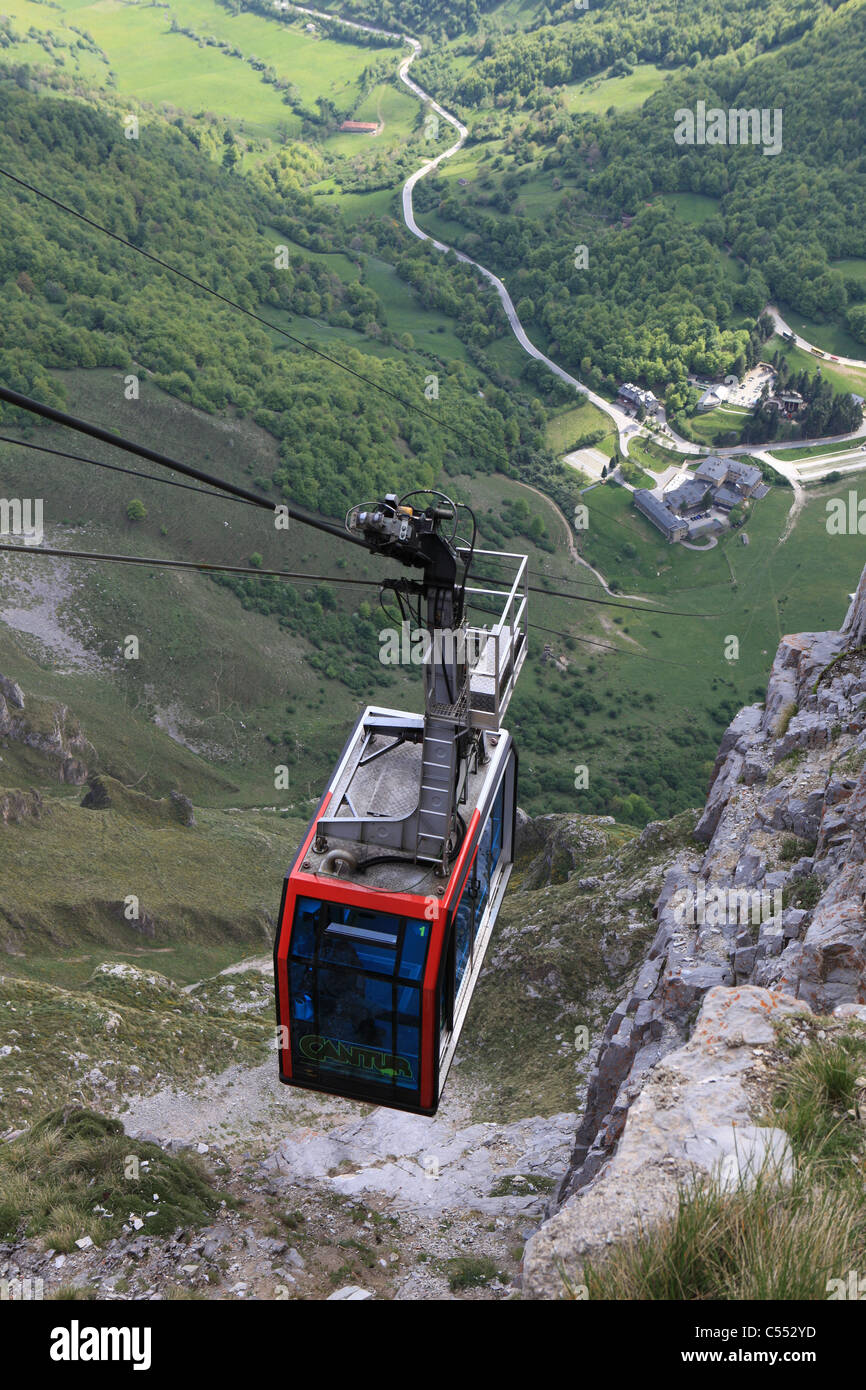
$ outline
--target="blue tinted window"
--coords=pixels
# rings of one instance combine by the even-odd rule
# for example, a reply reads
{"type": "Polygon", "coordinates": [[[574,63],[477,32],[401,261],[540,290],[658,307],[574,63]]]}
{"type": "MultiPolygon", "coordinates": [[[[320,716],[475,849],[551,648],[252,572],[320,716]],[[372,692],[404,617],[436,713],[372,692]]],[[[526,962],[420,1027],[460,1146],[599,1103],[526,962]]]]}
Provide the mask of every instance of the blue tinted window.
{"type": "Polygon", "coordinates": [[[294,923],[292,931],[291,946],[292,955],[312,960],[315,950],[315,934],[321,906],[319,901],[301,897],[296,904],[294,923]]]}
{"type": "Polygon", "coordinates": [[[393,975],[396,969],[400,926],[399,918],[343,905],[326,903],[324,929],[319,945],[319,959],[353,964],[377,973],[393,975]]]}
{"type": "Polygon", "coordinates": [[[494,868],[498,862],[502,851],[503,841],[504,782],[495,800],[490,819],[492,833],[491,844],[491,867],[494,868]]]}
{"type": "Polygon", "coordinates": [[[402,979],[418,980],[422,978],[431,928],[431,924],[426,921],[407,920],[406,925],[399,974],[402,979]]]}
{"type": "Polygon", "coordinates": [[[472,929],[473,919],[473,902],[470,883],[464,892],[455,917],[456,951],[456,965],[455,988],[458,989],[468,964],[473,933],[472,929]]]}
{"type": "Polygon", "coordinates": [[[488,901],[491,880],[502,853],[503,835],[504,784],[495,798],[490,815],[482,830],[472,869],[455,916],[456,955],[455,988],[458,991],[471,957],[473,942],[481,926],[488,901]]]}
{"type": "Polygon", "coordinates": [[[289,983],[293,1026],[296,1022],[309,1023],[314,1019],[314,975],[311,967],[301,963],[291,962],[289,972],[289,983]]]}
{"type": "Polygon", "coordinates": [[[324,1080],[328,1074],[337,1084],[340,1077],[395,1086],[406,1091],[418,1090],[420,1071],[420,988],[430,936],[430,924],[341,904],[299,898],[293,929],[289,979],[293,1061],[299,1075],[324,1080]]]}
{"type": "Polygon", "coordinates": [[[483,830],[473,872],[473,876],[476,892],[476,933],[480,925],[487,901],[489,888],[491,868],[491,840],[492,832],[489,820],[483,830]]]}

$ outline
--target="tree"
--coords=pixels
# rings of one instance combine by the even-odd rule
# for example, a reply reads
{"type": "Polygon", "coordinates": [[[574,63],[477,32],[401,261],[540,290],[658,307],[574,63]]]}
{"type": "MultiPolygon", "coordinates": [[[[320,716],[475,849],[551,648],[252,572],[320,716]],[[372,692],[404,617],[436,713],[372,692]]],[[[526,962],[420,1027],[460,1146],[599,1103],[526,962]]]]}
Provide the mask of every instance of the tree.
{"type": "Polygon", "coordinates": [[[147,510],[143,503],[140,499],[133,499],[128,504],[126,510],[127,517],[130,522],[137,523],[144,521],[147,517],[147,510]]]}

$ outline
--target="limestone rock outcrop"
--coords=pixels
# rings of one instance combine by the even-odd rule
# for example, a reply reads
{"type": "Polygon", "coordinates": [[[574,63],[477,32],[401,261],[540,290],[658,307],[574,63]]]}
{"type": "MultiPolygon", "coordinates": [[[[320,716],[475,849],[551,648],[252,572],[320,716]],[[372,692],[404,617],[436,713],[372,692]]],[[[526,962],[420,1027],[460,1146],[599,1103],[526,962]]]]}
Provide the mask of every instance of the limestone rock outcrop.
{"type": "Polygon", "coordinates": [[[782,1130],[758,1123],[748,1088],[750,1076],[764,1067],[762,1053],[774,1040],[773,1020],[808,1011],[808,1005],[781,993],[746,986],[742,988],[715,987],[705,995],[692,1038],[654,1068],[631,1109],[617,1150],[601,1180],[572,1195],[529,1242],[524,1259],[523,1296],[543,1300],[563,1298],[568,1284],[580,1283],[583,1263],[603,1255],[610,1246],[634,1238],[640,1230],[674,1217],[680,1189],[697,1175],[712,1175],[729,1190],[752,1185],[758,1178],[785,1183],[792,1177],[793,1159],[788,1138],[782,1130]]]}
{"type": "MultiPolygon", "coordinates": [[[[558,1211],[535,1239],[528,1265],[528,1287],[543,1288],[546,1244],[567,1228],[566,1246],[574,1254],[591,1238],[572,1232],[573,1202],[598,1193],[580,1212],[608,1212],[608,1225],[616,1227],[615,1187],[642,1147],[652,1153],[651,1101],[678,1058],[704,1035],[707,1009],[715,1019],[724,999],[764,990],[770,999],[823,1014],[866,1006],[866,649],[866,569],[840,632],[789,634],[782,639],[772,667],[765,702],[741,709],[723,736],[694,840],[671,861],[655,906],[657,933],[631,988],[610,1016],[595,1062],[571,1160],[552,1207],[558,1211]]],[[[671,1194],[647,1160],[646,1213],[664,1211],[671,1194]]],[[[675,1144],[667,1167],[682,1170],[675,1144]]],[[[722,1097],[718,1081],[706,1089],[722,1097]]]]}
{"type": "Polygon", "coordinates": [[[55,702],[25,698],[20,685],[0,673],[0,747],[18,744],[43,754],[54,768],[59,781],[73,785],[80,785],[87,781],[89,770],[96,762],[96,753],[77,721],[66,706],[55,702]]]}

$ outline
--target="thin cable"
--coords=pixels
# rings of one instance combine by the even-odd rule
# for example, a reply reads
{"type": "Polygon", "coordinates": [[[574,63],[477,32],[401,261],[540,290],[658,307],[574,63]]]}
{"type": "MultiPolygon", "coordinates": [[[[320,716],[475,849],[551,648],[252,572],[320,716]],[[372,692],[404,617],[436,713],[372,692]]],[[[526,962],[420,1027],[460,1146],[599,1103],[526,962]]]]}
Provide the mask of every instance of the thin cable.
{"type": "Polygon", "coordinates": [[[29,555],[100,562],[113,562],[152,567],[209,572],[220,572],[240,574],[250,578],[268,577],[370,587],[379,587],[382,581],[312,574],[304,572],[290,572],[190,561],[168,560],[152,557],[142,557],[125,554],[86,552],[64,549],[0,543],[0,551],[29,555]]]}
{"type": "Polygon", "coordinates": [[[368,548],[363,539],[350,534],[338,525],[307,514],[289,504],[273,502],[248,489],[219,478],[205,471],[177,461],[159,452],[133,442],[35,400],[27,396],[0,385],[0,399],[21,409],[154,462],[160,466],[193,478],[273,513],[278,505],[285,508],[286,514],[294,520],[353,544],[368,548]]]}
{"type": "Polygon", "coordinates": [[[706,619],[713,619],[724,615],[707,613],[693,613],[681,610],[672,610],[650,607],[639,607],[610,600],[603,600],[561,591],[549,590],[536,586],[528,585],[528,592],[544,594],[550,597],[566,598],[578,602],[589,603],[598,606],[612,606],[641,615],[652,616],[673,616],[706,619]]]}
{"type": "MultiPolygon", "coordinates": [[[[640,652],[633,651],[608,644],[573,633],[567,633],[545,627],[533,622],[528,622],[527,627],[550,635],[554,635],[564,640],[573,640],[581,642],[621,655],[630,656],[658,664],[662,664],[684,670],[692,669],[684,664],[664,658],[655,658],[640,652]]],[[[483,609],[478,603],[473,601],[469,606],[496,617],[493,610],[483,609]]]]}
{"type": "MultiPolygon", "coordinates": [[[[349,373],[358,380],[388,396],[408,409],[412,410],[468,443],[474,452],[480,446],[468,434],[357,371],[351,367],[301,339],[249,309],[123,237],[0,166],[0,174],[16,184],[75,217],[80,221],[111,238],[247,316],[258,323],[279,334],[307,351],[349,373]]],[[[507,453],[496,451],[500,459],[507,459],[507,453]]],[[[482,452],[494,453],[489,447],[482,446],[482,452]]]]}
{"type": "Polygon", "coordinates": [[[610,600],[603,600],[561,591],[549,590],[537,586],[527,585],[529,592],[545,594],[549,597],[567,598],[577,602],[589,603],[598,606],[612,606],[641,615],[652,616],[671,616],[697,618],[704,619],[717,618],[724,615],[704,613],[692,613],[680,610],[672,610],[649,607],[639,607],[610,600]]]}
{"type": "MultiPolygon", "coordinates": [[[[236,499],[246,501],[273,512],[277,504],[206,472],[181,463],[157,452],[36,401],[0,385],[0,399],[32,413],[148,459],[162,466],[206,482],[236,499]]],[[[601,606],[610,606],[632,612],[666,616],[706,618],[719,616],[710,614],[695,614],[677,610],[641,608],[611,600],[604,600],[529,585],[529,591],[601,606]]],[[[368,549],[364,541],[333,524],[306,515],[287,505],[287,514],[294,519],[368,549]]],[[[83,459],[79,456],[61,455],[93,463],[98,461],[83,459]]],[[[489,579],[488,583],[508,583],[504,580],[489,579]]],[[[45,449],[49,453],[61,452],[45,449]]]]}
{"type": "MultiPolygon", "coordinates": [[[[526,585],[529,592],[538,593],[551,597],[565,598],[577,602],[589,603],[598,606],[612,606],[641,615],[652,616],[674,616],[706,619],[719,617],[724,615],[703,613],[692,613],[680,610],[672,610],[626,604],[615,601],[592,598],[563,591],[551,590],[538,586],[526,585]]],[[[486,583],[499,584],[510,587],[508,579],[486,579],[486,583]]]]}
{"type": "MultiPolygon", "coordinates": [[[[507,451],[495,450],[479,442],[453,425],[360,373],[353,368],[306,342],[160,258],[133,243],[0,166],[0,175],[73,216],[82,222],[139,254],[250,318],[284,337],[314,355],[347,372],[354,377],[468,443],[473,452],[480,448],[481,452],[500,459],[507,459],[507,451]]],[[[625,529],[631,529],[615,518],[607,517],[625,529]]],[[[358,544],[364,543],[353,537],[349,537],[358,544]]],[[[682,616],[718,616],[685,614],[682,616]]]]}
{"type": "MultiPolygon", "coordinates": [[[[201,562],[188,562],[110,553],[81,552],[72,550],[0,543],[0,551],[27,555],[98,562],[121,563],[148,567],[203,572],[235,573],[254,578],[269,577],[381,588],[381,581],[270,570],[263,570],[201,562]]],[[[566,639],[581,641],[610,652],[687,669],[683,664],[651,657],[573,634],[564,633],[533,623],[527,625],[535,630],[566,639]]],[[[472,602],[469,606],[479,608],[478,603],[472,602]]],[[[492,612],[481,607],[482,612],[492,612]]]]}
{"type": "Polygon", "coordinates": [[[42,452],[63,458],[81,462],[105,469],[161,484],[173,486],[222,500],[229,500],[245,503],[247,499],[231,496],[225,497],[221,492],[213,491],[175,480],[147,474],[137,470],[52,448],[32,442],[17,440],[5,435],[0,435],[0,441],[19,447],[42,452]]]}

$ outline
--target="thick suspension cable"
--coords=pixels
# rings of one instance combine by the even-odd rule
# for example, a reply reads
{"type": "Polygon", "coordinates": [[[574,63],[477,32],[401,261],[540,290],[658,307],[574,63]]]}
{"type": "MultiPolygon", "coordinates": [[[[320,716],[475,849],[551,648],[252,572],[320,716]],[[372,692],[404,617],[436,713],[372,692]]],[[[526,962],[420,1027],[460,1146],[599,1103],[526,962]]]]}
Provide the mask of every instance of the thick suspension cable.
{"type": "Polygon", "coordinates": [[[274,514],[278,505],[284,507],[286,515],[292,519],[340,539],[367,549],[366,543],[360,538],[353,536],[338,525],[307,514],[289,504],[275,504],[257,493],[187,464],[182,463],[166,455],[46,405],[23,394],[0,385],[0,399],[18,408],[154,462],[160,466],[193,478],[230,495],[239,498],[274,514]]]}
{"type": "Polygon", "coordinates": [[[65,459],[84,463],[93,466],[156,483],[160,485],[172,486],[224,501],[232,501],[247,504],[246,499],[235,497],[172,479],[151,475],[135,469],[56,449],[30,441],[17,440],[9,436],[0,434],[0,442],[65,459]]]}

